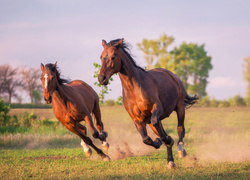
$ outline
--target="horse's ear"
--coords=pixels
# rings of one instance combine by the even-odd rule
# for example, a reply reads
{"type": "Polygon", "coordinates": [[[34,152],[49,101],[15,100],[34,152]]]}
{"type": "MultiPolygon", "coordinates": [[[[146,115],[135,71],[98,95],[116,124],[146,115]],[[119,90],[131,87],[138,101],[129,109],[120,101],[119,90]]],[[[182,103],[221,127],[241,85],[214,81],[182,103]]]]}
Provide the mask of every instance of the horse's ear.
{"type": "Polygon", "coordinates": [[[124,38],[120,39],[117,43],[116,45],[115,43],[115,47],[118,49],[121,45],[123,42],[124,38]]]}
{"type": "Polygon", "coordinates": [[[102,45],[105,49],[107,46],[107,44],[105,40],[102,40],[102,45]]]}
{"type": "Polygon", "coordinates": [[[55,67],[57,66],[57,62],[54,62],[56,63],[52,66],[55,67]]]}
{"type": "Polygon", "coordinates": [[[41,66],[40,67],[42,71],[44,70],[44,66],[41,62],[41,66]]]}

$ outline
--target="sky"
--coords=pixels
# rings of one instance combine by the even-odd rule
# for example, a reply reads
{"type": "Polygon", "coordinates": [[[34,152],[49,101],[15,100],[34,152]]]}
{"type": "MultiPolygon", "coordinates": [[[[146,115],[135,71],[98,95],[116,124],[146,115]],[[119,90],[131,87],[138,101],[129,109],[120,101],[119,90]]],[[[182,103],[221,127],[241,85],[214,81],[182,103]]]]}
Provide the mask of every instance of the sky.
{"type": "MultiPolygon", "coordinates": [[[[221,100],[238,95],[245,96],[246,90],[246,83],[243,77],[243,59],[250,55],[250,0],[211,0],[207,1],[193,0],[186,1],[182,0],[177,1],[163,0],[132,0],[120,1],[108,0],[104,1],[98,0],[11,0],[13,1],[0,0],[0,65],[5,64],[9,64],[14,67],[28,66],[34,68],[40,68],[40,64],[53,63],[58,62],[57,64],[63,75],[73,80],[78,79],[82,80],[89,84],[99,93],[100,89],[94,86],[94,82],[98,80],[93,78],[94,72],[93,62],[100,63],[100,56],[103,49],[101,42],[103,38],[107,42],[119,38],[124,38],[126,42],[131,45],[131,52],[138,65],[145,67],[146,63],[143,57],[143,53],[139,51],[136,44],[142,42],[143,39],[157,39],[161,34],[166,34],[175,38],[174,43],[169,47],[169,51],[183,42],[190,43],[205,44],[205,48],[207,55],[212,57],[211,61],[213,68],[209,73],[207,92],[209,96],[221,100]]],[[[112,91],[104,99],[117,99],[122,93],[122,89],[119,76],[115,75],[114,80],[109,87],[112,91]]]]}

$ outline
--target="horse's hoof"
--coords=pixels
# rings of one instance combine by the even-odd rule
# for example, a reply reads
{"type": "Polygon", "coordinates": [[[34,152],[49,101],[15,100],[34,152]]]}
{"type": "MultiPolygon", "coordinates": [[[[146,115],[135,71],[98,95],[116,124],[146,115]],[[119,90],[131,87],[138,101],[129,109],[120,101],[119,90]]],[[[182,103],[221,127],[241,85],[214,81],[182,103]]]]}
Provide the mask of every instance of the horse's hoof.
{"type": "Polygon", "coordinates": [[[90,148],[86,151],[84,151],[85,155],[88,157],[92,155],[92,149],[90,148]]]}
{"type": "Polygon", "coordinates": [[[182,158],[186,156],[186,152],[185,149],[181,151],[178,151],[178,158],[182,158]]]}
{"type": "Polygon", "coordinates": [[[103,161],[109,161],[110,159],[110,157],[106,155],[103,155],[102,158],[103,161]]]}
{"type": "Polygon", "coordinates": [[[162,141],[158,138],[157,137],[154,141],[156,145],[155,147],[156,149],[160,148],[161,144],[162,146],[162,141]]]}
{"type": "Polygon", "coordinates": [[[102,131],[99,135],[99,139],[103,141],[104,140],[108,137],[108,133],[106,131],[102,131]]]}
{"type": "Polygon", "coordinates": [[[167,166],[169,170],[170,169],[174,169],[175,167],[175,163],[173,161],[169,161],[167,166]]]}
{"type": "Polygon", "coordinates": [[[104,150],[108,150],[109,148],[109,143],[107,141],[103,141],[102,144],[102,149],[104,150]]]}

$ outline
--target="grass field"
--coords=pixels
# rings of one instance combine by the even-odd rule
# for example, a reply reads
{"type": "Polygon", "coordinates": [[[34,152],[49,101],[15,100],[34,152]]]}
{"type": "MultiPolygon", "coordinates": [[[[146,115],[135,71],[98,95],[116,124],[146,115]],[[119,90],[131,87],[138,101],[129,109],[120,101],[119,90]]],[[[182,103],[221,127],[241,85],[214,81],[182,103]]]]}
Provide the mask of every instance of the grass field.
{"type": "MultiPolygon", "coordinates": [[[[111,146],[109,150],[104,152],[110,156],[112,160],[108,162],[102,162],[100,157],[95,153],[87,159],[80,145],[80,139],[75,135],[69,132],[62,126],[44,131],[38,130],[14,134],[6,133],[0,135],[0,145],[1,149],[0,158],[0,179],[249,179],[250,175],[250,133],[249,129],[250,121],[250,108],[201,108],[193,107],[186,112],[186,118],[185,122],[186,132],[186,136],[184,139],[185,147],[188,154],[184,159],[177,159],[177,148],[176,143],[178,139],[176,130],[177,122],[175,113],[163,121],[164,128],[168,134],[174,138],[175,144],[173,148],[173,152],[175,160],[176,168],[171,170],[167,169],[166,150],[164,146],[157,150],[142,143],[141,138],[129,116],[123,106],[101,107],[105,128],[109,134],[108,140],[111,146]]],[[[54,118],[52,109],[12,109],[10,112],[11,115],[23,113],[24,111],[33,112],[38,115],[48,118],[54,118]]],[[[150,135],[153,139],[157,137],[148,129],[150,135]]],[[[95,144],[100,147],[100,141],[94,140],[95,144]]]]}

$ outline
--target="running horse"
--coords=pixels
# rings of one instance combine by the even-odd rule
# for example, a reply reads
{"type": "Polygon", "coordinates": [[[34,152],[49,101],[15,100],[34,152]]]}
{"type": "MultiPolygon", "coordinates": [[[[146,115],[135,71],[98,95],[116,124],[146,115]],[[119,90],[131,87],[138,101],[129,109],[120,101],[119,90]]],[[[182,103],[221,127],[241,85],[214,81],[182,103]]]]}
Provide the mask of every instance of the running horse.
{"type": "Polygon", "coordinates": [[[43,97],[46,103],[52,103],[53,111],[57,119],[70,131],[78,135],[81,139],[81,144],[87,157],[92,154],[91,146],[100,156],[104,162],[110,159],[103,151],[95,146],[90,138],[86,136],[87,134],[87,128],[80,123],[81,121],[85,121],[89,127],[91,132],[92,136],[101,140],[102,144],[104,150],[108,149],[109,146],[106,140],[107,134],[103,129],[103,123],[101,120],[101,116],[99,104],[99,98],[97,94],[89,85],[84,82],[79,80],[75,80],[71,82],[68,80],[60,77],[60,73],[57,67],[57,63],[53,64],[49,64],[51,63],[45,65],[41,64],[42,75],[41,76],[42,86],[44,90],[44,94],[43,97]],[[96,120],[96,124],[97,130],[94,126],[92,119],[92,114],[94,114],[96,120]]]}
{"type": "Polygon", "coordinates": [[[160,68],[158,68],[147,71],[137,65],[131,55],[127,44],[121,38],[107,43],[104,39],[102,42],[104,49],[101,55],[101,68],[98,77],[99,83],[102,85],[107,85],[111,76],[115,73],[118,73],[121,81],[122,87],[123,100],[125,108],[131,117],[145,144],[152,146],[157,149],[162,145],[162,142],[167,146],[167,154],[168,168],[174,168],[175,166],[172,151],[172,147],[174,143],[173,139],[165,132],[161,122],[164,118],[169,117],[172,112],[176,111],[178,119],[178,123],[177,130],[179,138],[178,144],[178,154],[180,159],[186,155],[184,147],[183,139],[185,135],[184,119],[185,117],[185,106],[194,104],[197,97],[190,97],[185,90],[181,80],[174,74],[168,70],[160,68]],[[148,123],[154,133],[160,137],[155,139],[154,141],[148,136],[146,126],[148,123]]]}

